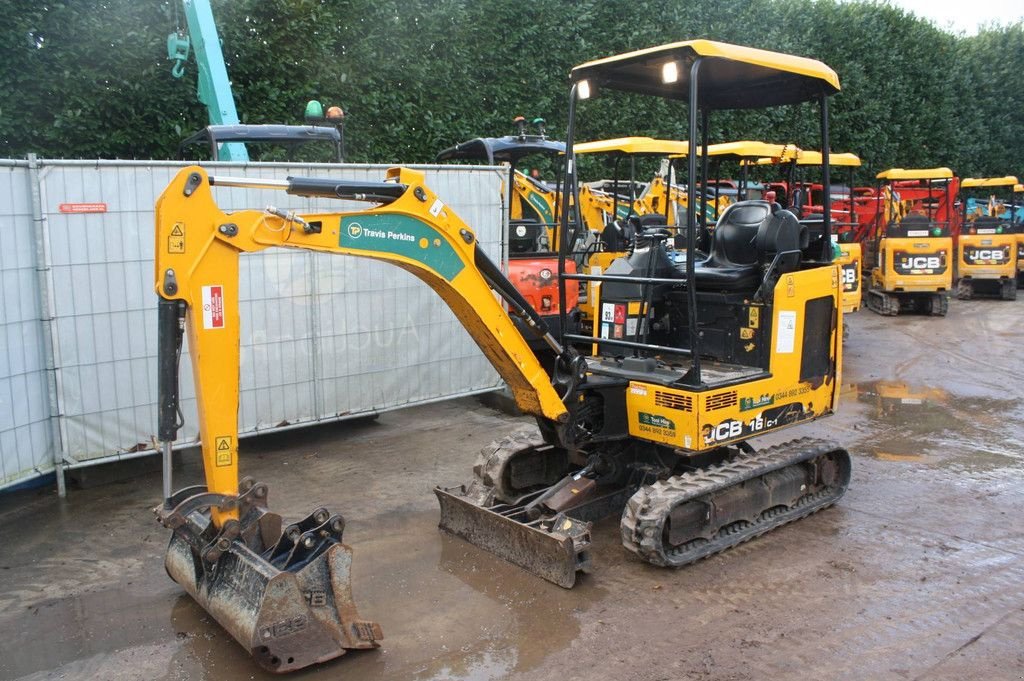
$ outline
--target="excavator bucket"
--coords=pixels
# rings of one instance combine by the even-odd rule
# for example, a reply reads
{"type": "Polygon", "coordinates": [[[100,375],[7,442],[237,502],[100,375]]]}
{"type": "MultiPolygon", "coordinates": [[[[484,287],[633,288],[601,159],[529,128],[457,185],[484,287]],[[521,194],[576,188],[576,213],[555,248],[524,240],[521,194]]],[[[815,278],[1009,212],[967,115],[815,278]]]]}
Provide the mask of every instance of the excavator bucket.
{"type": "Polygon", "coordinates": [[[161,523],[174,530],[165,559],[167,572],[267,670],[282,673],[341,656],[351,649],[377,648],[382,637],[379,625],[360,618],[351,594],[351,548],[341,542],[345,519],[320,507],[299,522],[283,528],[280,516],[265,510],[266,486],[244,481],[237,501],[208,493],[205,487],[192,487],[181,491],[155,510],[161,523]],[[211,521],[211,507],[230,508],[233,500],[240,520],[228,520],[219,532],[211,521]]]}
{"type": "Polygon", "coordinates": [[[472,487],[459,486],[449,488],[435,487],[440,506],[440,528],[564,588],[573,588],[578,572],[589,573],[591,568],[590,549],[590,522],[573,518],[561,513],[553,517],[531,520],[525,508],[530,499],[523,499],[520,504],[510,505],[476,495],[472,487]]]}

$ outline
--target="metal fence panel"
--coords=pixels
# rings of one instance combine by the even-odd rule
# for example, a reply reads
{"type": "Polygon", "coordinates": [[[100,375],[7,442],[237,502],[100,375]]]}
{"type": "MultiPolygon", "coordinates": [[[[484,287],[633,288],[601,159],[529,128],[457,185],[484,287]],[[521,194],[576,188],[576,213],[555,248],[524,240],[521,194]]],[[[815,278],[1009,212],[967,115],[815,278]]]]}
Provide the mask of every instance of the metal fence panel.
{"type": "Polygon", "coordinates": [[[0,168],[0,488],[54,470],[54,447],[49,420],[50,414],[44,346],[41,304],[38,282],[35,236],[28,163],[6,162],[0,168]]]}
{"type": "MultiPolygon", "coordinates": [[[[393,408],[500,387],[499,377],[441,299],[411,274],[385,263],[297,251],[278,250],[243,256],[240,270],[242,327],[240,429],[242,434],[393,408]]],[[[152,278],[154,200],[182,165],[163,162],[78,162],[44,161],[40,179],[43,211],[50,242],[57,389],[60,399],[60,434],[64,460],[74,464],[152,451],[156,419],[155,306],[152,278]],[[61,213],[60,203],[106,203],[106,213],[61,213]]],[[[427,184],[474,228],[483,247],[493,259],[502,260],[503,227],[500,190],[506,172],[483,168],[427,166],[427,184]]],[[[210,165],[213,173],[280,179],[290,175],[330,176],[348,179],[382,179],[385,166],[303,166],[280,164],[210,165]]],[[[262,207],[271,204],[283,209],[318,210],[355,209],[366,204],[294,197],[275,191],[219,187],[214,190],[222,209],[262,207]]],[[[188,358],[182,358],[183,409],[186,420],[181,442],[195,442],[198,432],[188,358]]]]}

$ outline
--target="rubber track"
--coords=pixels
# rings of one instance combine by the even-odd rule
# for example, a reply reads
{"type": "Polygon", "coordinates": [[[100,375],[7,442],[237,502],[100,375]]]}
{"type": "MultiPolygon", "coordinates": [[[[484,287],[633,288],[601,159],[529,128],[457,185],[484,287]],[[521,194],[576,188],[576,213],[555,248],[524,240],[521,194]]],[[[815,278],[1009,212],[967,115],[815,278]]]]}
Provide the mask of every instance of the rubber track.
{"type": "Polygon", "coordinates": [[[869,309],[879,314],[887,316],[895,316],[899,314],[900,310],[900,301],[893,296],[877,290],[868,289],[866,303],[869,309]]]}
{"type": "Polygon", "coordinates": [[[810,438],[801,438],[717,465],[703,470],[676,476],[642,487],[630,498],[623,512],[620,527],[624,546],[651,564],[677,567],[693,563],[759,536],[771,530],[832,505],[845,493],[850,477],[849,455],[835,442],[810,438]],[[803,497],[790,509],[775,509],[764,512],[753,522],[737,523],[724,528],[710,540],[697,539],[675,548],[667,547],[663,539],[665,523],[672,509],[682,503],[707,495],[785,467],[815,458],[830,452],[841,452],[846,455],[845,469],[840,471],[841,481],[838,486],[803,497]]]}

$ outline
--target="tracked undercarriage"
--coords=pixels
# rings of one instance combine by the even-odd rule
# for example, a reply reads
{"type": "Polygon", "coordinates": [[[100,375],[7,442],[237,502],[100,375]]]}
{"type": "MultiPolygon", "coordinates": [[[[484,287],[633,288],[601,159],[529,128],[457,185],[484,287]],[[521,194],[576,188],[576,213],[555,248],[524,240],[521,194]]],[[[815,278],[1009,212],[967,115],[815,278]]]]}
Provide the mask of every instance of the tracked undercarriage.
{"type": "Polygon", "coordinates": [[[903,312],[918,312],[934,316],[945,316],[948,311],[948,297],[941,293],[899,294],[870,288],[866,293],[866,304],[873,311],[884,316],[896,316],[903,312]]]}
{"type": "Polygon", "coordinates": [[[848,452],[831,442],[804,438],[756,452],[746,445],[720,448],[695,457],[653,448],[626,448],[609,455],[591,454],[583,465],[579,457],[545,443],[537,430],[518,432],[485,448],[474,468],[474,480],[465,486],[435,489],[441,505],[441,527],[567,589],[575,584],[577,574],[591,571],[591,522],[620,513],[623,546],[653,565],[680,567],[720,552],[831,505],[843,495],[849,483],[851,467],[848,452]]]}

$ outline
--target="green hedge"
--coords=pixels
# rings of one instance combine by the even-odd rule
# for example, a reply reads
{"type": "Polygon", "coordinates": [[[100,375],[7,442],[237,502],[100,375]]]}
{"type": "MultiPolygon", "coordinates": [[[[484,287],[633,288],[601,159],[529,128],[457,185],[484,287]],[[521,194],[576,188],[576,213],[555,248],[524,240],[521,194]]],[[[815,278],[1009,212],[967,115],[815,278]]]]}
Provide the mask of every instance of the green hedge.
{"type": "MultiPolygon", "coordinates": [[[[244,122],[298,122],[306,100],[314,98],[346,109],[349,160],[386,163],[430,161],[439,149],[477,134],[505,134],[514,115],[545,116],[554,135],[564,135],[568,70],[575,64],[598,57],[676,40],[703,37],[819,58],[838,71],[844,91],[832,101],[833,149],[859,152],[869,172],[891,166],[950,165],[962,175],[1024,173],[1021,133],[1024,114],[1024,29],[1021,25],[985,31],[975,37],[953,36],[886,4],[801,0],[697,0],[669,3],[646,0],[594,0],[572,3],[561,0],[404,0],[214,0],[214,8],[239,110],[244,122]]],[[[0,33],[0,86],[8,95],[0,105],[0,157],[20,157],[31,151],[48,157],[173,158],[180,138],[205,124],[205,110],[196,100],[194,62],[183,79],[172,79],[163,44],[181,14],[176,2],[68,0],[45,3],[11,0],[0,33]]],[[[580,138],[638,134],[685,138],[684,108],[680,104],[640,99],[597,99],[588,104],[580,138]]],[[[807,106],[774,111],[722,113],[711,120],[714,140],[759,138],[816,145],[816,112],[807,106]]]]}

